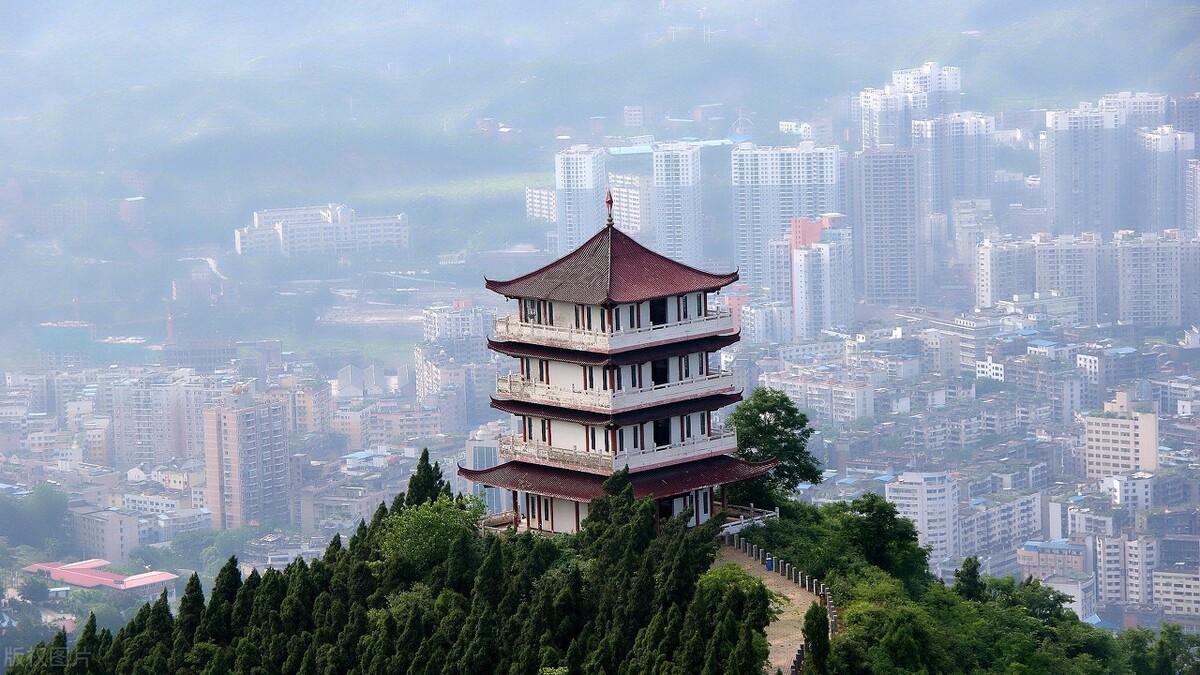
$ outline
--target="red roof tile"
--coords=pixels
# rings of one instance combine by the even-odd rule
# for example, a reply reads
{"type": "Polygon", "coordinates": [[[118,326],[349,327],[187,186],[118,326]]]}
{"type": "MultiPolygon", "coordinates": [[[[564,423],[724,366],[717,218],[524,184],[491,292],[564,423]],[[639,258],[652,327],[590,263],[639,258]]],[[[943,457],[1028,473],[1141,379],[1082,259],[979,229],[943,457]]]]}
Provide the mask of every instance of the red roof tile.
{"type": "Polygon", "coordinates": [[[485,280],[487,288],[511,298],[533,298],[596,305],[605,305],[636,302],[692,292],[717,290],[738,280],[738,273],[714,274],[679,263],[646,248],[610,224],[602,229],[572,252],[541,268],[509,281],[485,280]]]}
{"type": "MultiPolygon", "coordinates": [[[[777,464],[777,460],[755,463],[726,455],[722,455],[701,460],[633,474],[631,478],[635,496],[660,498],[681,494],[698,488],[733,483],[764,475],[777,464]]],[[[458,474],[472,482],[503,489],[515,490],[579,501],[588,501],[602,495],[604,477],[580,472],[517,461],[511,461],[488,469],[474,470],[459,466],[458,474]]]]}

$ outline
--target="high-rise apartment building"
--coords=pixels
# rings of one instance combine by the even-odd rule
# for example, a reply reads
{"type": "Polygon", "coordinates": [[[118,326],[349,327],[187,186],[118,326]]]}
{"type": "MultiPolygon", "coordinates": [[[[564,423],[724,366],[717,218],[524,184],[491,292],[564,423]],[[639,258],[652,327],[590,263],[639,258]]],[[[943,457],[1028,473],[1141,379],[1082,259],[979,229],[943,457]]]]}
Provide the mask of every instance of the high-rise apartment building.
{"type": "Polygon", "coordinates": [[[285,409],[279,402],[234,394],[222,404],[204,410],[204,439],[207,505],[214,529],[231,529],[258,523],[286,523],[289,518],[289,472],[285,409]]]}
{"type": "Polygon", "coordinates": [[[128,377],[111,386],[114,452],[117,469],[124,470],[138,465],[163,463],[179,454],[179,420],[176,389],[168,377],[128,377]]]}
{"type": "Polygon", "coordinates": [[[560,150],[555,157],[555,196],[557,243],[561,254],[577,247],[604,225],[604,200],[607,187],[606,150],[581,144],[560,150]]]}
{"type": "Polygon", "coordinates": [[[653,212],[655,251],[690,266],[698,266],[703,256],[703,233],[702,224],[700,148],[693,143],[661,143],[654,147],[652,154],[654,197],[653,212]]]}
{"type": "Polygon", "coordinates": [[[618,229],[643,243],[650,244],[654,243],[653,214],[654,194],[652,177],[647,175],[609,173],[608,178],[610,192],[613,198],[613,213],[614,224],[618,229]]]}
{"type": "Polygon", "coordinates": [[[1029,240],[998,240],[986,239],[976,248],[976,265],[974,275],[974,283],[976,294],[976,308],[993,308],[998,301],[1009,300],[1015,295],[1030,293],[1035,287],[1035,249],[1029,240]]]}
{"type": "Polygon", "coordinates": [[[1108,288],[1109,293],[1100,293],[1101,286],[1114,283],[1115,271],[1111,265],[1111,258],[1100,238],[1089,233],[1073,237],[1053,237],[1038,235],[1033,238],[1035,257],[1035,290],[1039,292],[1059,291],[1062,295],[1080,298],[1080,322],[1086,324],[1108,319],[1115,305],[1115,288],[1108,288]]]}
{"type": "Polygon", "coordinates": [[[912,120],[912,145],[922,149],[921,163],[923,182],[927,187],[930,211],[950,215],[955,200],[986,198],[990,195],[993,176],[993,153],[995,122],[993,116],[972,112],[948,113],[931,119],[912,120]]]}
{"type": "Polygon", "coordinates": [[[1151,128],[1141,128],[1136,131],[1136,142],[1134,147],[1132,196],[1134,204],[1133,213],[1141,230],[1146,231],[1185,227],[1187,163],[1195,157],[1195,139],[1193,133],[1179,131],[1168,125],[1151,128]]]}
{"type": "Polygon", "coordinates": [[[895,480],[887,484],[885,490],[885,498],[895,505],[899,516],[911,519],[918,529],[918,541],[921,546],[930,548],[930,567],[935,570],[940,562],[947,559],[956,560],[962,554],[958,524],[959,496],[958,483],[945,472],[930,473],[904,472],[895,480]]]}
{"type": "Polygon", "coordinates": [[[914,117],[914,108],[926,109],[928,105],[924,94],[905,91],[898,86],[888,85],[880,89],[867,87],[857,95],[857,105],[860,116],[860,149],[871,149],[883,146],[907,147],[911,142],[911,124],[914,117]]]}
{"type": "Polygon", "coordinates": [[[742,279],[756,290],[767,283],[767,247],[770,240],[784,237],[788,233],[792,220],[799,217],[814,219],[825,213],[836,212],[840,198],[842,154],[839,148],[832,146],[817,146],[809,141],[795,146],[761,147],[748,143],[738,144],[731,152],[736,260],[742,279]]]}
{"type": "Polygon", "coordinates": [[[533,221],[554,222],[556,213],[555,202],[556,193],[554,189],[544,188],[526,187],[525,194],[526,218],[533,221]]]}
{"type": "Polygon", "coordinates": [[[792,312],[794,324],[793,338],[802,341],[814,340],[824,329],[849,325],[853,317],[853,239],[851,229],[843,227],[831,227],[831,219],[827,216],[815,239],[811,237],[798,238],[794,233],[792,239],[795,245],[791,252],[791,276],[792,312]]]}
{"type": "Polygon", "coordinates": [[[1174,98],[1172,102],[1172,113],[1170,123],[1178,130],[1200,135],[1200,91],[1188,95],[1174,98]]]}
{"type": "Polygon", "coordinates": [[[461,306],[457,305],[438,305],[426,307],[422,312],[423,341],[428,343],[446,340],[454,340],[466,338],[479,339],[489,335],[496,317],[495,309],[471,305],[461,306]]]}
{"type": "Polygon", "coordinates": [[[1185,247],[1196,247],[1196,241],[1183,241],[1177,229],[1163,234],[1122,231],[1114,235],[1113,246],[1115,250],[1117,278],[1117,318],[1122,324],[1149,326],[1179,326],[1182,322],[1183,264],[1185,247]]]}
{"type": "Polygon", "coordinates": [[[1135,130],[1141,127],[1153,128],[1168,123],[1169,97],[1163,94],[1125,91],[1101,96],[1098,103],[1099,109],[1103,111],[1119,112],[1123,117],[1127,126],[1131,129],[1135,130]]]}
{"type": "Polygon", "coordinates": [[[977,247],[976,282],[976,299],[978,307],[991,307],[1012,295],[1034,293],[1053,294],[1078,300],[1078,321],[1085,323],[1116,321],[1129,325],[1158,326],[1179,326],[1200,314],[1200,298],[1197,287],[1200,277],[1200,241],[1178,230],[1139,233],[1122,230],[1106,241],[1090,233],[1056,237],[1040,234],[1028,240],[985,241],[977,247]]]}
{"type": "Polygon", "coordinates": [[[893,71],[891,82],[880,88],[866,88],[853,99],[851,113],[857,124],[860,136],[860,148],[866,150],[885,145],[908,147],[911,142],[911,121],[933,118],[958,111],[961,92],[961,73],[958,67],[929,62],[918,67],[893,71]]]}
{"type": "Polygon", "coordinates": [[[1184,223],[1182,227],[1187,236],[1200,236],[1200,159],[1193,159],[1188,161],[1185,171],[1184,196],[1184,223]]]}
{"type": "Polygon", "coordinates": [[[1098,589],[1098,599],[1105,604],[1122,604],[1149,605],[1153,603],[1152,576],[1158,560],[1158,548],[1156,538],[1149,534],[1126,531],[1110,535],[1102,534],[1095,537],[1095,554],[1098,589]]]}
{"type": "Polygon", "coordinates": [[[919,187],[916,152],[887,146],[857,153],[854,160],[854,197],[853,224],[855,235],[855,254],[860,261],[862,296],[869,304],[911,306],[919,303],[921,279],[919,187]]]}
{"type": "Polygon", "coordinates": [[[1158,417],[1147,404],[1130,400],[1129,391],[1119,389],[1114,400],[1105,403],[1103,412],[1081,415],[1084,431],[1083,457],[1085,474],[1088,479],[1100,479],[1114,475],[1142,471],[1154,471],[1158,469],[1158,417]]]}
{"type": "Polygon", "coordinates": [[[961,69],[956,66],[948,66],[933,62],[927,62],[917,67],[892,71],[891,85],[903,91],[924,95],[918,100],[924,103],[924,107],[918,107],[914,112],[914,119],[936,117],[943,114],[957,112],[959,108],[961,96],[961,69]]]}
{"type": "Polygon", "coordinates": [[[1079,108],[1046,112],[1046,128],[1040,139],[1040,180],[1045,203],[1049,210],[1052,228],[1055,233],[1079,233],[1088,231],[1107,234],[1118,229],[1118,194],[1123,138],[1124,113],[1116,109],[1106,110],[1082,103],[1079,108]]]}

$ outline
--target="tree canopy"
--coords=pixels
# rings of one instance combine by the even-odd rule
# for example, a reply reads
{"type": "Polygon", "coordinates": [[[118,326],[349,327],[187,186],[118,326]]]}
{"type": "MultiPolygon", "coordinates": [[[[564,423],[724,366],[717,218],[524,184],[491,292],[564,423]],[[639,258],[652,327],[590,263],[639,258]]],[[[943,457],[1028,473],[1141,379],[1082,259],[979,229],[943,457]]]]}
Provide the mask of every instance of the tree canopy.
{"type": "Polygon", "coordinates": [[[747,482],[731,487],[731,494],[736,502],[772,505],[788,498],[800,482],[819,483],[822,478],[819,462],[808,452],[807,444],[812,432],[806,417],[782,391],[758,386],[729,416],[728,423],[737,432],[738,456],[751,461],[778,459],[779,463],[766,478],[747,482]]]}
{"type": "MultiPolygon", "coordinates": [[[[449,498],[435,479],[423,502],[382,507],[347,540],[335,537],[319,560],[297,560],[286,567],[243,576],[234,557],[227,561],[208,590],[191,576],[174,613],[164,597],[143,607],[129,623],[112,633],[89,619],[67,659],[79,674],[171,673],[175,675],[213,675],[234,672],[267,675],[334,673],[424,675],[480,673],[534,674],[543,672],[682,675],[761,672],[768,653],[764,629],[773,614],[773,597],[758,580],[733,567],[710,568],[716,549],[715,524],[689,529],[681,518],[658,523],[652,501],[634,499],[624,471],[606,482],[608,495],[595,501],[579,535],[552,537],[528,533],[480,534],[480,507],[471,500],[449,498]]],[[[62,673],[50,656],[67,644],[62,636],[12,664],[11,675],[62,673]]]]}
{"type": "Polygon", "coordinates": [[[981,575],[977,559],[968,558],[955,576],[954,588],[948,588],[927,572],[927,552],[918,545],[916,529],[910,521],[898,517],[893,506],[874,494],[850,502],[817,507],[786,503],[779,520],[746,532],[750,539],[824,580],[832,590],[839,609],[839,631],[826,646],[811,639],[822,631],[817,615],[805,616],[805,634],[811,646],[807,672],[864,675],[871,673],[1106,673],[1140,675],[1200,672],[1200,637],[1185,635],[1176,627],[1167,627],[1157,635],[1142,629],[1126,630],[1118,636],[1080,621],[1066,606],[1069,598],[1034,579],[991,578],[981,575]]]}

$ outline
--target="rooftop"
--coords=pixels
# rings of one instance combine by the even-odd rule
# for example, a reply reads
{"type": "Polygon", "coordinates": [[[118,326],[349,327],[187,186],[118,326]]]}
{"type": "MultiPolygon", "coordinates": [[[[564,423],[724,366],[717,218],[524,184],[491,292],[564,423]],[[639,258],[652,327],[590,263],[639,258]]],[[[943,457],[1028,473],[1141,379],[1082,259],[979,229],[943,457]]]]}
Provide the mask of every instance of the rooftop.
{"type": "Polygon", "coordinates": [[[30,574],[43,574],[56,581],[86,588],[103,587],[118,590],[131,590],[143,587],[173,581],[179,577],[174,574],[162,571],[149,571],[144,573],[128,576],[102,570],[110,564],[106,559],[90,559],[72,563],[52,562],[31,564],[21,569],[30,574]]]}
{"type": "Polygon", "coordinates": [[[509,281],[485,280],[488,289],[511,298],[529,298],[595,305],[630,303],[700,291],[715,291],[738,280],[738,273],[713,274],[677,262],[648,249],[613,226],[610,213],[609,224],[573,251],[543,267],[509,281]]]}

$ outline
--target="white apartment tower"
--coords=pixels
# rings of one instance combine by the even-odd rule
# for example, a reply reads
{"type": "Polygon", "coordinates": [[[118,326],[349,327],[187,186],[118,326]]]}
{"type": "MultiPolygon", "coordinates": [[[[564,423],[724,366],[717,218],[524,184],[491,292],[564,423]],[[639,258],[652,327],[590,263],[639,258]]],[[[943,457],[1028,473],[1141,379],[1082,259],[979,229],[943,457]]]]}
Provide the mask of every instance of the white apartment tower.
{"type": "Polygon", "coordinates": [[[1200,236],[1200,159],[1193,159],[1188,161],[1185,174],[1184,199],[1184,221],[1183,228],[1187,236],[1195,237],[1200,236]]]}
{"type": "Polygon", "coordinates": [[[1152,535],[1128,531],[1111,535],[1098,535],[1095,539],[1095,555],[1098,591],[1098,600],[1107,604],[1151,605],[1153,601],[1152,590],[1153,572],[1158,563],[1158,552],[1157,539],[1152,535]]]}
{"type": "Polygon", "coordinates": [[[850,325],[853,315],[853,240],[850,228],[823,228],[818,241],[801,245],[792,249],[791,275],[792,310],[794,324],[793,339],[800,341],[814,340],[827,328],[850,325]]]}
{"type": "Polygon", "coordinates": [[[652,177],[647,175],[609,173],[608,178],[610,192],[613,198],[613,216],[615,227],[643,243],[652,243],[654,238],[653,219],[653,188],[652,177]]]}
{"type": "Polygon", "coordinates": [[[606,153],[605,149],[583,145],[575,145],[559,151],[555,157],[555,199],[557,239],[560,254],[572,250],[603,226],[605,217],[604,202],[606,191],[606,153]]]}
{"type": "Polygon", "coordinates": [[[1165,124],[1167,120],[1170,101],[1168,96],[1163,94],[1140,92],[1131,92],[1127,91],[1104,95],[1100,98],[1098,104],[1099,110],[1117,112],[1121,113],[1125,120],[1125,124],[1132,129],[1143,127],[1153,128],[1165,124]]]}
{"type": "Polygon", "coordinates": [[[860,258],[862,295],[867,303],[907,307],[919,303],[921,277],[919,183],[916,152],[886,146],[857,153],[854,162],[854,191],[855,205],[853,217],[855,255],[860,258]]]}
{"type": "Polygon", "coordinates": [[[1060,291],[1064,296],[1079,297],[1080,323],[1093,323],[1107,319],[1115,303],[1115,287],[1106,286],[1107,293],[1101,293],[1101,285],[1116,283],[1109,262],[1110,256],[1100,238],[1090,234],[1076,236],[1051,237],[1044,235],[1036,235],[1033,240],[1035,258],[1036,292],[1060,291]]]}
{"type": "Polygon", "coordinates": [[[961,557],[961,547],[958,523],[959,497],[957,482],[946,472],[929,473],[913,472],[904,472],[894,481],[887,484],[885,490],[886,499],[895,505],[899,516],[909,518],[917,526],[920,546],[931,548],[929,561],[931,570],[937,569],[939,562],[949,559],[956,561],[961,557]]]}
{"type": "Polygon", "coordinates": [[[688,265],[699,265],[703,256],[703,240],[701,198],[701,174],[699,145],[687,143],[664,143],[655,146],[652,153],[654,196],[653,218],[656,249],[659,253],[688,265]]]}
{"type": "Polygon", "coordinates": [[[1167,125],[1153,128],[1141,128],[1136,133],[1133,181],[1134,214],[1142,231],[1151,231],[1185,227],[1186,198],[1187,188],[1186,183],[1188,162],[1195,157],[1195,141],[1193,133],[1177,131],[1174,127],[1167,125]]]}
{"type": "Polygon", "coordinates": [[[994,307],[997,302],[1011,299],[1014,295],[1030,293],[1035,287],[1035,250],[1030,241],[997,240],[985,239],[976,249],[975,283],[976,307],[983,309],[994,307]]]}
{"type": "Polygon", "coordinates": [[[1130,400],[1129,391],[1118,390],[1114,400],[1105,403],[1103,413],[1080,415],[1084,428],[1083,455],[1085,474],[1088,479],[1102,479],[1110,476],[1141,471],[1155,471],[1159,468],[1158,459],[1159,436],[1157,414],[1149,411],[1148,405],[1130,400]]]}
{"type": "Polygon", "coordinates": [[[1113,244],[1115,249],[1117,278],[1117,318],[1122,324],[1148,326],[1178,326],[1182,324],[1183,294],[1185,290],[1183,279],[1186,249],[1196,247],[1196,241],[1182,241],[1179,230],[1171,230],[1162,234],[1121,231],[1114,236],[1113,244]]]}
{"type": "Polygon", "coordinates": [[[1046,128],[1040,139],[1040,177],[1044,200],[1049,210],[1053,232],[1070,234],[1089,231],[1106,235],[1118,229],[1118,192],[1122,150],[1121,134],[1125,115],[1119,110],[1104,110],[1083,103],[1079,108],[1046,112],[1046,128]]]}
{"type": "Polygon", "coordinates": [[[924,107],[914,110],[914,118],[928,118],[958,111],[961,97],[961,69],[956,66],[948,66],[933,62],[927,62],[917,67],[892,71],[891,85],[903,91],[923,95],[919,100],[923,100],[924,107]]]}
{"type": "Polygon", "coordinates": [[[767,283],[767,242],[786,236],[794,218],[818,218],[821,214],[836,212],[840,197],[841,150],[833,146],[817,146],[810,142],[804,142],[796,146],[762,147],[747,143],[736,145],[731,154],[736,260],[742,279],[757,290],[767,283]]]}
{"type": "Polygon", "coordinates": [[[862,90],[857,96],[857,105],[860,117],[860,144],[863,151],[885,145],[907,147],[911,140],[911,123],[914,117],[914,108],[925,109],[927,105],[925,94],[909,92],[891,84],[881,89],[869,88],[862,90]]]}
{"type": "Polygon", "coordinates": [[[996,122],[992,116],[971,112],[958,112],[924,120],[912,120],[912,146],[924,149],[921,161],[931,211],[949,215],[955,200],[986,198],[990,196],[993,173],[993,140],[996,122]]]}

